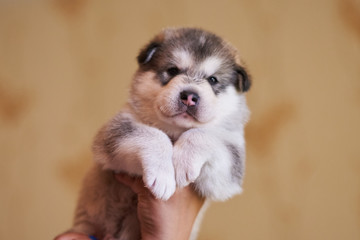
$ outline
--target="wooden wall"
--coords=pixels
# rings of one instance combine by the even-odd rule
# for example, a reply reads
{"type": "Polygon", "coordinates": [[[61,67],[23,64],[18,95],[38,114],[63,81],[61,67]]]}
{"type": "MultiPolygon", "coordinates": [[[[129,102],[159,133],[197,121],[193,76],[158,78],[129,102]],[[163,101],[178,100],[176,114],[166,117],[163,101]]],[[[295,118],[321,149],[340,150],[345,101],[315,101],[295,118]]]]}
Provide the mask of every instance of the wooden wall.
{"type": "Polygon", "coordinates": [[[303,239],[340,239],[355,240],[360,238],[360,0],[278,0],[168,1],[164,0],[144,1],[49,0],[0,0],[0,239],[49,239],[69,227],[81,179],[91,162],[90,144],[95,133],[103,123],[116,113],[125,101],[130,80],[136,68],[135,58],[139,50],[153,35],[165,26],[196,26],[210,30],[224,37],[239,49],[253,76],[253,86],[248,95],[248,102],[253,114],[246,130],[248,155],[244,193],[225,203],[214,203],[207,213],[199,236],[199,240],[267,239],[303,239]]]}

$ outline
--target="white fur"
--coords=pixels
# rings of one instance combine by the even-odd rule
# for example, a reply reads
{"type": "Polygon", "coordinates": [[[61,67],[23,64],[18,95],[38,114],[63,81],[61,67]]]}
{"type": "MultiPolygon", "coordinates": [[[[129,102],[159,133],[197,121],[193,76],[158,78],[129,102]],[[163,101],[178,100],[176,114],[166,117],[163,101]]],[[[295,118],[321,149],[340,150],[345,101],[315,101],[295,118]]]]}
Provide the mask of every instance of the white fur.
{"type": "Polygon", "coordinates": [[[215,57],[210,57],[205,59],[200,65],[199,68],[200,72],[204,72],[206,76],[210,76],[214,74],[219,68],[221,65],[222,60],[220,58],[213,56],[215,57]]]}
{"type": "Polygon", "coordinates": [[[193,59],[191,55],[188,51],[184,50],[175,50],[173,53],[175,64],[181,69],[185,69],[191,67],[194,63],[193,59]]]}
{"type": "MultiPolygon", "coordinates": [[[[132,175],[142,175],[145,184],[157,198],[167,200],[174,193],[176,186],[174,175],[174,168],[172,162],[172,158],[173,146],[168,136],[158,129],[137,122],[135,126],[140,134],[134,135],[118,141],[116,151],[116,158],[122,161],[111,161],[102,154],[98,156],[95,154],[95,158],[101,165],[102,163],[104,169],[109,169],[118,172],[126,172],[132,175]]],[[[127,112],[121,116],[128,116],[127,112]]],[[[132,121],[136,122],[132,117],[132,121]]]]}

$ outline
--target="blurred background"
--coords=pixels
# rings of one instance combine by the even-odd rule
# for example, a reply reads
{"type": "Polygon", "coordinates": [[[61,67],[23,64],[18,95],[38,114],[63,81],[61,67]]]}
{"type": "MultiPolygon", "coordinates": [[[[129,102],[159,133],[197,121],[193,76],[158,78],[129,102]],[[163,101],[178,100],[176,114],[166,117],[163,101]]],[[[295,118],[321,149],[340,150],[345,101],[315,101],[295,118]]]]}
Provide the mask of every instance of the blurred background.
{"type": "Polygon", "coordinates": [[[92,160],[90,146],[96,131],[122,107],[128,94],[127,89],[137,65],[135,59],[140,48],[161,29],[168,26],[196,26],[215,32],[238,48],[253,77],[253,85],[247,100],[253,115],[246,129],[247,147],[247,169],[243,194],[223,203],[214,203],[207,212],[199,236],[199,240],[262,239],[302,239],[339,239],[360,240],[360,0],[286,0],[268,1],[264,0],[180,1],[155,0],[151,1],[42,0],[0,0],[0,239],[50,239],[70,227],[81,180],[92,160]]]}

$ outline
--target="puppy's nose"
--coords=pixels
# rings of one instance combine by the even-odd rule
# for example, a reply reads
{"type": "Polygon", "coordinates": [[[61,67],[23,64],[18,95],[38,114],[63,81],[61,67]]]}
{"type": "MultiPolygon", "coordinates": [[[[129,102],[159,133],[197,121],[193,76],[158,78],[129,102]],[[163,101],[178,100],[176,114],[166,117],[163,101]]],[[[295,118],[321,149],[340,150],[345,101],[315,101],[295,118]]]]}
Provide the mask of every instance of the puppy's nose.
{"type": "Polygon", "coordinates": [[[200,99],[199,95],[193,92],[189,91],[182,91],[180,94],[180,98],[182,103],[187,106],[196,106],[200,99]]]}

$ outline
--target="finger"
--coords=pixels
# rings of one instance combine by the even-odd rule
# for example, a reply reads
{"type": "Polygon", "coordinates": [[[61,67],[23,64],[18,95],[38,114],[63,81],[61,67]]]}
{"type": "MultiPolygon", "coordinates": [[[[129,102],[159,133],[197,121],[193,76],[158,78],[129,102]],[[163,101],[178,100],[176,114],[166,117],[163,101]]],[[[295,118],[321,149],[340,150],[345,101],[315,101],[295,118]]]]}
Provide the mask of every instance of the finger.
{"type": "Polygon", "coordinates": [[[137,194],[143,191],[145,187],[141,177],[133,177],[123,173],[118,173],[120,174],[115,174],[115,178],[120,182],[129,187],[137,194]]]}
{"type": "Polygon", "coordinates": [[[66,234],[62,234],[56,237],[54,240],[89,240],[92,239],[87,236],[88,235],[77,233],[64,233],[66,234]]]}

